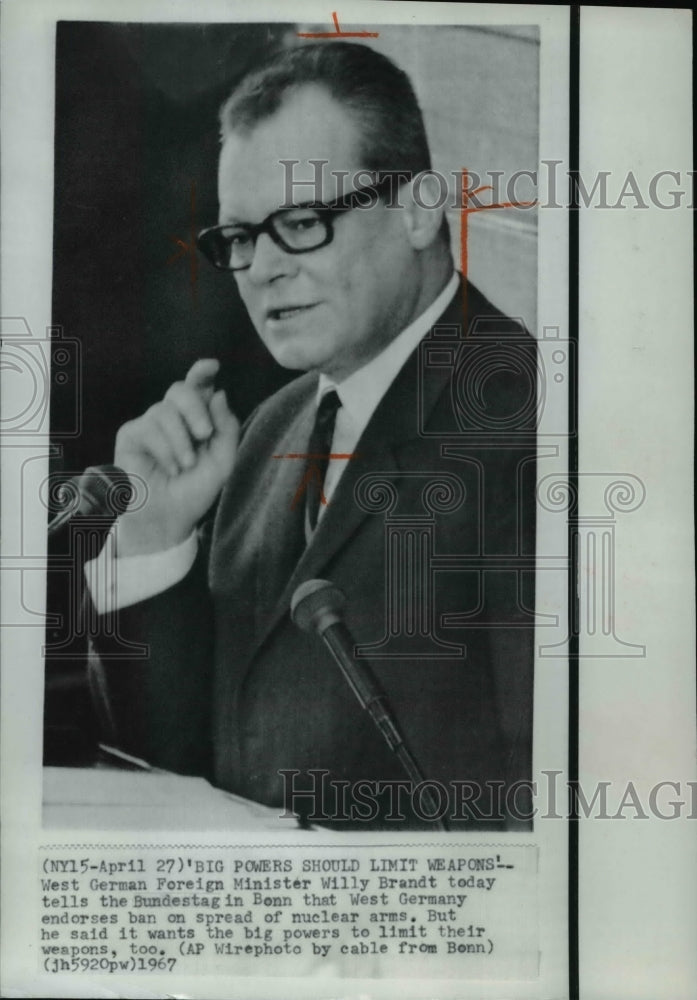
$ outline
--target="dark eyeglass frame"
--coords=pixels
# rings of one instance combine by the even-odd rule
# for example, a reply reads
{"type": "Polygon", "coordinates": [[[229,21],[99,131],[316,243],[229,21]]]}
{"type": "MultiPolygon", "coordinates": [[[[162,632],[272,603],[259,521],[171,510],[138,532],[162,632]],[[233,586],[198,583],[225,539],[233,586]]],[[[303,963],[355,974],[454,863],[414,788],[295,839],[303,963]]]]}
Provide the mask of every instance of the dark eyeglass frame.
{"type": "Polygon", "coordinates": [[[258,236],[265,232],[284,252],[295,255],[312,252],[328,245],[334,238],[334,216],[358,208],[371,208],[396,183],[402,183],[405,179],[404,174],[399,175],[398,179],[392,174],[386,174],[374,183],[353,190],[331,202],[310,201],[279,209],[271,213],[259,224],[229,223],[208,227],[199,233],[196,240],[197,247],[210,263],[218,270],[234,272],[249,269],[251,263],[237,267],[231,267],[217,262],[211,244],[218,234],[226,230],[234,229],[243,230],[251,239],[254,253],[258,236]],[[326,235],[322,242],[307,248],[298,248],[289,246],[274,228],[273,221],[289,212],[309,209],[316,211],[325,224],[326,235]]]}

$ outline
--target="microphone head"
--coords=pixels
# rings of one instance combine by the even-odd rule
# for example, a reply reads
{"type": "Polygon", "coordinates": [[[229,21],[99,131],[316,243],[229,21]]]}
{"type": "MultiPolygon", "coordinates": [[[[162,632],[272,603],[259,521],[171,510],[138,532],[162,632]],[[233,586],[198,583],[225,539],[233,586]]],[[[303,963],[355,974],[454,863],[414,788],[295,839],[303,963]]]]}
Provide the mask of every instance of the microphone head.
{"type": "Polygon", "coordinates": [[[63,512],[79,516],[116,517],[126,511],[133,497],[133,489],[128,476],[124,471],[114,465],[90,466],[79,476],[61,485],[56,495],[63,512]]]}
{"type": "Polygon", "coordinates": [[[306,581],[297,587],[292,597],[290,607],[292,620],[302,631],[323,633],[328,627],[342,621],[346,598],[342,590],[328,580],[315,579],[306,581]]]}

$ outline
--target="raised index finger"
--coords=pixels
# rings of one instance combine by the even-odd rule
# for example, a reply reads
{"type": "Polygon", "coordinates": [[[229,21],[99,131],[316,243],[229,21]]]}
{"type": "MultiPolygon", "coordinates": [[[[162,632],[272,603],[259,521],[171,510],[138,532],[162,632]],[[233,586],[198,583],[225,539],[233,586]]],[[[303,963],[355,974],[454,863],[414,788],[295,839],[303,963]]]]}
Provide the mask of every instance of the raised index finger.
{"type": "Polygon", "coordinates": [[[216,359],[207,358],[209,359],[199,359],[190,368],[185,378],[185,384],[195,389],[202,394],[208,402],[214,393],[214,380],[220,368],[220,362],[216,359]]]}

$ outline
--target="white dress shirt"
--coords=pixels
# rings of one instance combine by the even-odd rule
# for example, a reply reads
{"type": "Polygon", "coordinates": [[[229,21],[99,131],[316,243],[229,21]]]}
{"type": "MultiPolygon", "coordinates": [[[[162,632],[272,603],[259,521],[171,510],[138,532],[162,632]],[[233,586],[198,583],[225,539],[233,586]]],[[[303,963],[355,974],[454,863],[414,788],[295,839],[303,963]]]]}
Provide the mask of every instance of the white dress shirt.
{"type": "MultiPolygon", "coordinates": [[[[325,392],[335,389],[342,404],[337,413],[331,452],[338,455],[352,453],[375,410],[406,361],[429,330],[444,312],[457,291],[459,276],[455,271],[446,286],[430,306],[395,338],[380,354],[339,383],[320,373],[317,394],[318,404],[325,392]]],[[[189,572],[197,553],[197,536],[195,532],[180,544],[160,553],[113,558],[114,544],[106,544],[97,558],[85,565],[85,576],[96,610],[101,614],[134,604],[154,596],[175,585],[189,572]]],[[[349,459],[336,458],[329,461],[323,488],[325,498],[329,504],[349,459]]],[[[320,504],[318,518],[323,516],[327,506],[320,504]]],[[[113,530],[118,547],[118,521],[113,530]]]]}

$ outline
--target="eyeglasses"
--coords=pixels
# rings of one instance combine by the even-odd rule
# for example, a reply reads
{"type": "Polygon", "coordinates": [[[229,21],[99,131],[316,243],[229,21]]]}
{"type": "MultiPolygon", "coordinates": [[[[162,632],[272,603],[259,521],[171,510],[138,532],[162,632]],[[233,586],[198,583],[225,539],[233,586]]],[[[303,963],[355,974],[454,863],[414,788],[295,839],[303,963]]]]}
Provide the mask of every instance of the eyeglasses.
{"type": "Polygon", "coordinates": [[[393,176],[389,174],[374,184],[356,189],[330,203],[308,202],[293,208],[281,209],[269,214],[260,224],[222,224],[205,229],[198,235],[197,245],[206,258],[218,269],[232,271],[247,269],[252,265],[257,240],[260,234],[267,233],[273,241],[287,253],[294,254],[307,253],[327,245],[333,240],[335,216],[356,208],[371,208],[394,182],[393,176]]]}

